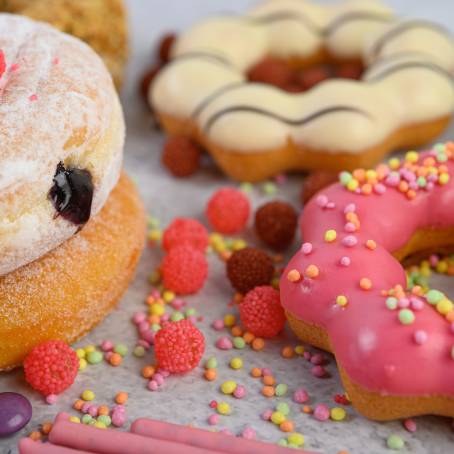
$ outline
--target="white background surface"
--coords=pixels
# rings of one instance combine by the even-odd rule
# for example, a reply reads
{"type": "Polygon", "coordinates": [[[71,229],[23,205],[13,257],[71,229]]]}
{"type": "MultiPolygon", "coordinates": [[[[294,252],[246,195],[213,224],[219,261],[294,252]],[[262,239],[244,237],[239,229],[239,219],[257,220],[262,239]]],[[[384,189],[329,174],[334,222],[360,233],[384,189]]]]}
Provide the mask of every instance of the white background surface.
{"type": "MultiPolygon", "coordinates": [[[[234,411],[231,417],[221,417],[221,425],[238,434],[248,423],[257,430],[260,438],[276,442],[283,434],[271,424],[260,421],[259,414],[277,402],[267,400],[260,395],[260,383],[248,376],[247,371],[253,366],[271,367],[279,382],[287,383],[291,392],[301,386],[306,387],[311,397],[311,404],[326,403],[333,406],[332,397],[342,391],[334,362],[331,357],[327,368],[334,377],[324,380],[315,379],[310,373],[310,365],[301,359],[283,360],[278,353],[282,346],[296,341],[290,333],[268,343],[265,351],[258,354],[246,349],[241,352],[245,365],[245,370],[234,372],[227,367],[230,358],[237,355],[238,351],[220,352],[213,347],[218,334],[208,327],[212,320],[228,312],[228,303],[232,292],[225,278],[224,265],[213,257],[210,261],[210,273],[208,283],[200,294],[188,300],[206,316],[206,321],[200,325],[207,339],[207,356],[215,353],[220,364],[218,381],[209,383],[201,379],[202,369],[197,369],[187,376],[170,378],[158,393],[146,391],[146,381],[140,375],[141,366],[151,362],[152,358],[138,359],[129,354],[122,367],[114,369],[104,364],[92,366],[79,375],[73,387],[61,396],[56,406],[49,406],[24,383],[21,371],[0,375],[0,391],[17,391],[23,393],[32,400],[34,411],[33,421],[23,432],[14,438],[0,441],[0,453],[14,453],[18,437],[36,428],[39,423],[51,419],[60,410],[69,411],[71,404],[83,389],[91,388],[97,395],[96,404],[111,403],[115,392],[122,390],[130,392],[128,407],[129,422],[140,416],[147,416],[206,428],[206,419],[211,413],[208,403],[212,399],[222,399],[216,388],[226,379],[235,379],[247,387],[248,397],[240,401],[227,398],[234,411]]],[[[150,127],[150,119],[137,94],[138,77],[152,60],[152,44],[164,31],[184,29],[199,18],[218,12],[241,11],[255,2],[248,0],[129,0],[131,31],[131,55],[126,86],[123,91],[123,100],[128,128],[125,165],[130,174],[136,179],[149,213],[161,219],[164,226],[176,216],[191,216],[203,219],[203,209],[207,199],[214,190],[229,182],[212,166],[208,166],[195,177],[187,180],[176,181],[163,170],[159,161],[163,137],[150,127]]],[[[349,407],[347,420],[341,423],[328,422],[321,423],[300,412],[300,408],[288,399],[297,430],[305,435],[307,449],[333,454],[342,449],[357,454],[386,452],[386,438],[393,433],[399,433],[407,442],[403,452],[445,454],[454,451],[454,436],[451,430],[451,421],[445,418],[431,417],[417,418],[418,431],[412,435],[404,431],[399,421],[387,423],[375,423],[365,420],[349,407]]],[[[147,250],[142,258],[137,276],[117,310],[79,344],[98,343],[107,338],[126,343],[132,349],[136,340],[135,329],[128,320],[134,312],[145,308],[143,301],[149,289],[147,277],[159,262],[160,256],[156,250],[147,250]]],[[[401,14],[435,20],[454,30],[454,1],[393,0],[389,2],[401,14]]],[[[287,199],[299,209],[299,194],[302,177],[296,176],[278,193],[278,197],[287,199]]],[[[264,199],[258,187],[253,196],[254,204],[263,203],[264,199]]],[[[454,128],[452,127],[445,137],[454,137],[454,128]]]]}

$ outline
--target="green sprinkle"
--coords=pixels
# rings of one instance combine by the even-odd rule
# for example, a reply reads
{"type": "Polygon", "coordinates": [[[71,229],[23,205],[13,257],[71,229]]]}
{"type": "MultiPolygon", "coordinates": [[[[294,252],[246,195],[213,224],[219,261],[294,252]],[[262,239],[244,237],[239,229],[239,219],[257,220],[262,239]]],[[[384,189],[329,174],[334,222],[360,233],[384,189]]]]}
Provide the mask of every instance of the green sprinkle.
{"type": "Polygon", "coordinates": [[[196,315],[196,309],[194,308],[188,308],[185,312],[185,316],[188,317],[190,317],[196,315]]]}
{"type": "Polygon", "coordinates": [[[251,183],[245,182],[240,185],[240,190],[246,193],[248,193],[252,192],[253,186],[251,183]]]}
{"type": "Polygon", "coordinates": [[[143,346],[139,345],[135,347],[133,351],[133,355],[136,357],[143,357],[145,354],[145,348],[143,346]]]}
{"type": "Polygon", "coordinates": [[[289,415],[290,411],[290,409],[287,403],[283,402],[279,402],[276,406],[276,410],[285,415],[285,416],[289,415]]]}
{"type": "Polygon", "coordinates": [[[89,364],[97,364],[103,361],[103,354],[99,351],[95,350],[95,351],[90,352],[86,355],[86,359],[89,364]]]}
{"type": "Polygon", "coordinates": [[[386,300],[386,304],[387,308],[391,310],[395,310],[396,309],[398,304],[398,300],[394,297],[388,297],[386,300]]]}
{"type": "Polygon", "coordinates": [[[119,343],[121,344],[116,344],[113,350],[114,350],[114,352],[119,354],[123,357],[127,355],[128,351],[128,347],[124,344],[123,344],[119,343]]]}
{"type": "Polygon", "coordinates": [[[107,415],[101,415],[97,417],[97,421],[102,423],[103,424],[107,427],[111,425],[111,417],[107,415]]]}
{"type": "Polygon", "coordinates": [[[398,317],[400,322],[405,325],[408,325],[413,323],[415,319],[415,316],[412,310],[408,309],[401,309],[399,312],[398,317]]]}
{"type": "Polygon", "coordinates": [[[160,225],[160,220],[155,217],[150,215],[150,216],[147,217],[147,223],[149,227],[154,228],[159,227],[160,225]]]}
{"type": "Polygon", "coordinates": [[[426,295],[426,298],[429,303],[433,305],[437,304],[438,302],[444,299],[445,299],[445,295],[441,292],[437,290],[431,289],[433,290],[429,290],[426,295]]]}
{"type": "Polygon", "coordinates": [[[263,184],[262,188],[263,192],[267,195],[273,195],[277,192],[277,188],[275,183],[269,182],[267,182],[263,184]]]}
{"type": "Polygon", "coordinates": [[[277,442],[277,445],[285,447],[289,446],[288,445],[288,443],[286,439],[282,438],[277,442]]]}
{"type": "Polygon", "coordinates": [[[81,420],[83,424],[90,424],[93,420],[92,416],[88,414],[85,414],[83,415],[81,420]]]}
{"type": "Polygon", "coordinates": [[[344,171],[340,173],[339,178],[340,183],[345,186],[351,181],[353,177],[351,173],[349,172],[344,171]]]}
{"type": "Polygon", "coordinates": [[[434,148],[435,151],[440,152],[445,152],[446,149],[445,144],[441,143],[436,143],[438,144],[435,144],[433,148],[434,148]]]}
{"type": "Polygon", "coordinates": [[[161,329],[161,326],[159,324],[155,323],[154,322],[151,326],[152,331],[157,332],[161,329]]]}
{"type": "Polygon", "coordinates": [[[244,348],[246,344],[243,338],[241,337],[234,337],[233,340],[233,344],[236,349],[242,349],[244,348]]]}
{"type": "Polygon", "coordinates": [[[183,314],[184,313],[182,313],[178,311],[174,311],[171,315],[170,319],[171,319],[172,322],[176,322],[181,320],[185,318],[183,314]]]}
{"type": "Polygon", "coordinates": [[[275,389],[275,395],[279,397],[283,396],[287,393],[288,387],[286,384],[281,384],[283,383],[279,384],[278,384],[275,389]]]}
{"type": "Polygon", "coordinates": [[[395,450],[399,450],[403,448],[404,446],[404,441],[400,436],[396,435],[393,434],[388,437],[387,441],[387,445],[389,449],[395,450]]]}
{"type": "Polygon", "coordinates": [[[218,367],[218,362],[216,358],[214,357],[210,357],[206,362],[206,366],[205,364],[206,369],[214,369],[218,367]]]}
{"type": "Polygon", "coordinates": [[[425,187],[427,183],[427,181],[425,177],[421,176],[419,178],[418,176],[417,183],[419,187],[425,187]]]}

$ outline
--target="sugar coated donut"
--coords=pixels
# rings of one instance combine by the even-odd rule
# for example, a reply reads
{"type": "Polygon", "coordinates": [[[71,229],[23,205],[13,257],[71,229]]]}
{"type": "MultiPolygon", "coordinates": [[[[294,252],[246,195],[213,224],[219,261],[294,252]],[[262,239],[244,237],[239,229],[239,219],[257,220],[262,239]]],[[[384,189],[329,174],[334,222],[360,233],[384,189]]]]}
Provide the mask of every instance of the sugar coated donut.
{"type": "Polygon", "coordinates": [[[424,153],[408,152],[402,162],[396,157],[372,170],[359,169],[352,173],[344,172],[340,175],[341,182],[324,189],[309,202],[302,213],[301,230],[304,242],[299,252],[291,259],[280,281],[281,301],[293,330],[302,340],[334,353],[345,388],[354,406],[368,418],[384,420],[424,414],[454,415],[454,305],[443,293],[434,290],[428,291],[418,286],[407,288],[406,274],[400,262],[415,253],[454,250],[454,143],[438,144],[433,150],[424,153]]]}
{"type": "Polygon", "coordinates": [[[128,39],[126,9],[123,0],[0,0],[0,12],[14,13],[27,16],[35,20],[47,22],[64,32],[75,36],[89,44],[101,57],[111,73],[117,87],[122,86],[124,67],[128,52],[128,39]]]}
{"type": "MultiPolygon", "coordinates": [[[[237,180],[257,181],[287,170],[310,169],[349,170],[374,164],[390,150],[402,146],[415,147],[432,139],[446,127],[454,108],[454,92],[451,74],[454,68],[454,45],[449,33],[440,26],[426,21],[396,19],[388,8],[375,1],[347,1],[338,4],[323,6],[297,0],[268,1],[244,16],[220,16],[201,22],[178,38],[172,48],[172,59],[158,74],[149,88],[149,101],[164,129],[171,135],[187,135],[205,147],[228,175],[237,180]],[[248,72],[268,56],[280,58],[289,67],[305,68],[315,64],[360,63],[367,68],[359,80],[336,78],[326,81],[303,93],[288,93],[295,90],[291,82],[287,91],[270,85],[249,81],[248,72]]],[[[280,68],[273,65],[274,79],[279,79],[280,68]]],[[[308,78],[317,79],[317,73],[308,78]]]]}
{"type": "Polygon", "coordinates": [[[99,322],[115,305],[129,283],[142,249],[145,236],[144,210],[136,189],[129,179],[123,175],[100,212],[90,220],[80,232],[43,257],[0,278],[0,366],[0,370],[9,369],[20,364],[32,347],[45,340],[60,339],[69,342],[75,341],[99,322]]]}
{"type": "Polygon", "coordinates": [[[90,47],[73,37],[66,35],[47,25],[19,16],[0,13],[0,135],[1,139],[0,158],[0,277],[42,256],[65,241],[78,231],[89,218],[99,212],[119,177],[121,167],[124,141],[124,124],[122,110],[111,78],[102,61],[90,47]]]}

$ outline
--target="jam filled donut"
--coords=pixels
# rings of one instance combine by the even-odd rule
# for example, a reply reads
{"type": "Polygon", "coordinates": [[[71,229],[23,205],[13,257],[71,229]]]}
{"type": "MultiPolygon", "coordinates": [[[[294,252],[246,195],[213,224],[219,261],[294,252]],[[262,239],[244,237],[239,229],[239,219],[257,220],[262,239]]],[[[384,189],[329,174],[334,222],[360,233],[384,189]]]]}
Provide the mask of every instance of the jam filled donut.
{"type": "Polygon", "coordinates": [[[0,14],[0,128],[2,146],[0,150],[0,337],[0,370],[18,365],[29,350],[37,343],[47,339],[59,338],[70,342],[78,338],[105,315],[125,289],[140,254],[144,236],[144,212],[136,191],[126,177],[120,178],[124,140],[124,124],[122,111],[111,77],[101,60],[87,45],[44,24],[19,16],[0,14]]]}
{"type": "Polygon", "coordinates": [[[436,414],[454,417],[454,304],[441,292],[433,290],[427,292],[418,286],[407,288],[406,274],[400,262],[415,253],[438,251],[449,252],[454,251],[454,178],[454,143],[447,143],[421,155],[409,151],[403,161],[391,159],[387,165],[380,165],[374,170],[359,170],[341,173],[340,182],[321,191],[308,204],[302,213],[301,230],[304,242],[299,252],[291,259],[280,281],[281,300],[291,327],[302,340],[335,354],[344,386],[354,406],[370,419],[385,420],[424,414],[436,414]]]}
{"type": "Polygon", "coordinates": [[[102,58],[112,75],[116,86],[120,88],[123,78],[124,66],[127,58],[128,50],[128,44],[126,12],[123,0],[0,0],[0,11],[5,12],[24,15],[36,20],[47,22],[64,32],[71,34],[88,43],[102,58]]]}
{"type": "Polygon", "coordinates": [[[172,59],[158,74],[149,88],[149,101],[161,124],[169,135],[187,135],[206,148],[225,172],[236,180],[257,181],[287,170],[311,169],[342,170],[368,166],[376,162],[390,150],[402,146],[415,147],[433,139],[446,127],[454,108],[454,91],[451,73],[454,69],[454,44],[447,31],[437,25],[421,20],[400,21],[388,9],[377,2],[349,1],[335,5],[323,6],[292,0],[266,2],[245,16],[222,16],[203,21],[175,40],[172,49],[172,59]],[[288,77],[284,67],[273,64],[272,58],[278,58],[289,67],[307,69],[302,85],[313,86],[318,80],[324,82],[303,93],[290,93],[299,90],[288,77]],[[334,78],[329,79],[311,66],[319,63],[344,64],[334,78]],[[261,80],[260,69],[263,61],[270,81],[276,86],[251,81],[247,76],[253,74],[252,80],[261,80]],[[366,66],[360,80],[354,80],[361,65],[366,66]]]}

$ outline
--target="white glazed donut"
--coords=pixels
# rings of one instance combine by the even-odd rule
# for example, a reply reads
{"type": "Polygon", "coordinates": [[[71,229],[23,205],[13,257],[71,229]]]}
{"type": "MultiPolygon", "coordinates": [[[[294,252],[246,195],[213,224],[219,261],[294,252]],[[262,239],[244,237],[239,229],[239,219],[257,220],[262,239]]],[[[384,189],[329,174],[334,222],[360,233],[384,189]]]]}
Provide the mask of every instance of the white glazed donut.
{"type": "MultiPolygon", "coordinates": [[[[315,168],[316,156],[304,167],[308,152],[332,156],[341,153],[354,158],[369,151],[377,158],[377,149],[387,151],[408,141],[398,136],[401,129],[440,121],[445,125],[454,109],[454,88],[452,78],[454,67],[454,43],[448,33],[440,26],[421,20],[400,20],[394,17],[388,8],[373,0],[354,0],[332,5],[322,6],[301,0],[269,0],[244,16],[222,16],[203,21],[178,38],[173,49],[173,59],[158,75],[149,92],[150,103],[170,133],[188,132],[211,152],[225,170],[235,178],[249,175],[238,171],[240,165],[263,166],[263,178],[273,173],[259,162],[243,159],[255,153],[268,160],[272,152],[283,151],[289,156],[287,164],[277,157],[272,158],[276,166],[275,172],[300,168],[315,168]],[[327,52],[332,58],[344,61],[360,59],[368,66],[360,81],[333,78],[304,93],[289,93],[268,85],[248,82],[246,73],[249,69],[269,55],[285,59],[308,59],[320,52],[327,52]]],[[[356,167],[366,164],[358,161],[356,167]]],[[[410,147],[418,144],[406,143],[410,147]]]]}
{"type": "Polygon", "coordinates": [[[87,45],[44,24],[11,14],[0,14],[0,48],[7,66],[0,79],[0,276],[8,273],[42,256],[62,243],[78,231],[89,218],[99,212],[119,178],[124,142],[124,121],[121,107],[110,76],[101,60],[87,45]],[[73,213],[76,198],[81,196],[73,185],[78,183],[76,177],[82,175],[85,179],[82,212],[73,213]],[[59,179],[59,184],[66,184],[66,192],[57,187],[54,177],[59,179]],[[68,184],[72,194],[68,194],[68,184]]]}

